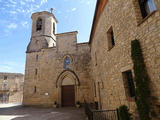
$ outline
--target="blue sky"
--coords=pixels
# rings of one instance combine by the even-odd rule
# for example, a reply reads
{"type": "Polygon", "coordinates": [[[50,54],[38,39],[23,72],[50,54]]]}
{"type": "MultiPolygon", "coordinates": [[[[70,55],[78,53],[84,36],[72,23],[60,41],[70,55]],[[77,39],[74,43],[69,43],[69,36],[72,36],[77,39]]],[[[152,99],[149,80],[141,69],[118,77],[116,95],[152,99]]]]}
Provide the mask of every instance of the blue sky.
{"type": "Polygon", "coordinates": [[[0,72],[13,72],[24,73],[25,67],[25,56],[26,56],[25,52],[31,36],[31,14],[38,11],[49,11],[51,7],[55,9],[54,14],[58,20],[58,33],[68,32],[77,30],[78,32],[78,42],[87,42],[89,39],[92,24],[93,18],[96,2],[96,0],[0,0],[0,72]]]}

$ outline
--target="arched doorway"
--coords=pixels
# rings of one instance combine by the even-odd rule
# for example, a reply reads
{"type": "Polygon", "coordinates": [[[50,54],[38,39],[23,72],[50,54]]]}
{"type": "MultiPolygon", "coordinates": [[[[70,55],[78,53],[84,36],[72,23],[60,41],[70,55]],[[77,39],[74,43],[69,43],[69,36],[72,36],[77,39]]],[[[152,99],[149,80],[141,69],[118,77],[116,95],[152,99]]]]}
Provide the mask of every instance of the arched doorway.
{"type": "Polygon", "coordinates": [[[69,70],[64,70],[58,77],[56,83],[57,88],[58,92],[58,100],[57,100],[60,105],[63,106],[74,106],[76,102],[77,101],[79,100],[78,95],[79,91],[78,93],[79,85],[80,85],[79,80],[77,76],[73,71],[69,70]]]}

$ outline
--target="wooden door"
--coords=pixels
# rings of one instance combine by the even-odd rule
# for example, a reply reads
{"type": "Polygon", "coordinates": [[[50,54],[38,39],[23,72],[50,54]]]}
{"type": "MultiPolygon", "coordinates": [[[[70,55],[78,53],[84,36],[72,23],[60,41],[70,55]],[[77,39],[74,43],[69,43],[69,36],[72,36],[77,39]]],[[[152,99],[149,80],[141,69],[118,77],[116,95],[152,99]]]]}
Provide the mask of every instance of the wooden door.
{"type": "Polygon", "coordinates": [[[74,85],[68,85],[66,86],[62,86],[62,106],[74,106],[75,104],[75,92],[74,85]]]}

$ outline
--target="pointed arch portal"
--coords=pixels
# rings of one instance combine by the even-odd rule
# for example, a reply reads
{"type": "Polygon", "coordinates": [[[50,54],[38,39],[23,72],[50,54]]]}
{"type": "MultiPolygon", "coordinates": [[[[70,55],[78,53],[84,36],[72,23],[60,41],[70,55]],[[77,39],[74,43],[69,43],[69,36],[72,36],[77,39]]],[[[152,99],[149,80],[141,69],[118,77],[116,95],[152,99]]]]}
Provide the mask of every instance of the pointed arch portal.
{"type": "Polygon", "coordinates": [[[58,87],[62,86],[62,82],[66,76],[67,77],[74,79],[76,81],[74,81],[76,86],[79,86],[80,84],[79,79],[75,72],[71,70],[64,70],[58,77],[56,83],[56,87],[58,87]]]}
{"type": "Polygon", "coordinates": [[[78,89],[80,88],[78,88],[80,84],[78,77],[75,73],[76,72],[74,72],[70,70],[64,70],[58,77],[56,82],[56,86],[58,91],[58,104],[59,102],[61,106],[74,106],[76,101],[77,99],[78,101],[78,92],[79,94],[78,89]]]}

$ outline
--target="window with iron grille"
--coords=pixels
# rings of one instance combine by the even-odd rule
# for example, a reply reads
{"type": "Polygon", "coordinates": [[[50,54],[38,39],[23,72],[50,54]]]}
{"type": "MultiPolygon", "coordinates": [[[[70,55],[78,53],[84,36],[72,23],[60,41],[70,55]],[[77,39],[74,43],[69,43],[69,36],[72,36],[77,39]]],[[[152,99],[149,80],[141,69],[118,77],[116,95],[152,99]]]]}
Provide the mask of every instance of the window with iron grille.
{"type": "Polygon", "coordinates": [[[134,97],[135,95],[135,88],[133,79],[132,72],[133,71],[130,70],[126,71],[122,73],[124,84],[126,95],[128,97],[134,97]]]}

